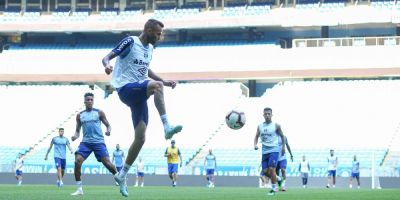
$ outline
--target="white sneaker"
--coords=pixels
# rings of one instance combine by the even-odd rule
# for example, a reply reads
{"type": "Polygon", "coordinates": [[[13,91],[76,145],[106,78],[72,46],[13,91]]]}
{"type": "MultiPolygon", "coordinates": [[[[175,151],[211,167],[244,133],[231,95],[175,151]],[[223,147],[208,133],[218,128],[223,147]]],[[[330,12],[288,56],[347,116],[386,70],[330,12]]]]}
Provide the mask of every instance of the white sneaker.
{"type": "Polygon", "coordinates": [[[334,188],[335,188],[335,185],[331,186],[334,188]]]}
{"type": "Polygon", "coordinates": [[[135,184],[134,187],[138,187],[138,184],[135,184]]]}
{"type": "Polygon", "coordinates": [[[167,140],[172,138],[174,134],[175,134],[181,131],[183,127],[180,125],[176,125],[178,126],[170,126],[164,130],[165,132],[165,139],[167,140]]]}
{"type": "Polygon", "coordinates": [[[352,187],[351,183],[349,186],[350,190],[352,187]]]}
{"type": "Polygon", "coordinates": [[[142,183],[140,187],[144,187],[144,183],[143,185],[142,183]]]}
{"type": "Polygon", "coordinates": [[[306,188],[306,185],[303,185],[303,188],[306,188]]]}
{"type": "Polygon", "coordinates": [[[73,193],[71,193],[71,196],[76,196],[83,195],[83,190],[79,189],[77,189],[77,191],[73,193]]]}

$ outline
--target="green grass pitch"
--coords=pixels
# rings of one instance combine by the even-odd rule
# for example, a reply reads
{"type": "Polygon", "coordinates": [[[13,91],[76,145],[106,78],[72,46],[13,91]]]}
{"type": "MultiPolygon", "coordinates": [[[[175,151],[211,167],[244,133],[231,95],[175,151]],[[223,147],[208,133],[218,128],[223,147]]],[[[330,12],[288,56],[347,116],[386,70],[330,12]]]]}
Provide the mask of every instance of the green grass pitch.
{"type": "Polygon", "coordinates": [[[389,200],[400,199],[400,189],[383,189],[379,190],[363,189],[341,189],[337,188],[333,189],[319,188],[307,189],[293,188],[289,188],[287,192],[279,192],[274,196],[267,196],[267,189],[234,187],[218,187],[214,188],[198,187],[189,187],[179,186],[174,188],[170,187],[153,187],[149,186],[142,188],[129,187],[129,198],[121,197],[117,186],[84,186],[84,195],[76,197],[69,195],[76,190],[75,186],[65,186],[59,189],[55,186],[45,185],[24,185],[20,186],[12,185],[0,185],[0,200],[43,200],[45,199],[54,200],[77,199],[82,200],[103,200],[126,199],[151,200],[201,200],[205,199],[210,200],[255,200],[262,199],[291,200],[348,200],[352,199],[357,200],[389,200]]]}

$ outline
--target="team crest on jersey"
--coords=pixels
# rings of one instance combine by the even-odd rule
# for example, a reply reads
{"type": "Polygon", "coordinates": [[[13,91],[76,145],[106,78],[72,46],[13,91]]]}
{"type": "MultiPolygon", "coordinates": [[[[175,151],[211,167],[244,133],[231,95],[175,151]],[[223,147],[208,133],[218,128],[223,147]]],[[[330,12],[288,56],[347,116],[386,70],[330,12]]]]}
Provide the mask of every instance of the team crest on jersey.
{"type": "Polygon", "coordinates": [[[146,53],[144,53],[144,58],[148,58],[148,54],[146,53]]]}

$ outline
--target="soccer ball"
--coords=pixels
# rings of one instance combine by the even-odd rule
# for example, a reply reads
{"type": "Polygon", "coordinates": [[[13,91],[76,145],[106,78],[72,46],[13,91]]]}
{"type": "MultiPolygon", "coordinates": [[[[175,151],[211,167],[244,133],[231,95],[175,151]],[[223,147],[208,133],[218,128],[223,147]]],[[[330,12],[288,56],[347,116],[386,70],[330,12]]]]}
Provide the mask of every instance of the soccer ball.
{"type": "Polygon", "coordinates": [[[227,125],[227,126],[232,129],[237,130],[241,128],[245,125],[246,120],[244,112],[236,111],[237,110],[233,110],[227,113],[225,120],[227,125]]]}

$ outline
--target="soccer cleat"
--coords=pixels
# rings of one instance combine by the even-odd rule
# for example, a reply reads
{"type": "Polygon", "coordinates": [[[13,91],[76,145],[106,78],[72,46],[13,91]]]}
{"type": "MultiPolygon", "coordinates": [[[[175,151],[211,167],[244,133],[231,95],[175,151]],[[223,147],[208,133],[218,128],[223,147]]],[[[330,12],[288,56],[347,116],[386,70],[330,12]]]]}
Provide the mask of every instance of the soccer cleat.
{"type": "Polygon", "coordinates": [[[280,188],[280,191],[285,192],[286,190],[285,186],[282,186],[281,190],[280,188]]]}
{"type": "Polygon", "coordinates": [[[180,125],[176,125],[178,126],[171,126],[167,128],[163,131],[165,131],[165,139],[167,140],[172,138],[174,134],[175,134],[181,131],[183,127],[180,125]]]}
{"type": "Polygon", "coordinates": [[[330,188],[330,185],[328,184],[327,183],[326,188],[330,188]]]}
{"type": "Polygon", "coordinates": [[[356,187],[359,189],[360,189],[360,186],[356,187]]]}
{"type": "Polygon", "coordinates": [[[63,182],[59,182],[58,185],[59,188],[63,187],[64,183],[63,185],[63,182]]]}
{"type": "Polygon", "coordinates": [[[335,188],[335,185],[331,186],[334,188],[335,188]]]}
{"type": "Polygon", "coordinates": [[[123,195],[121,196],[128,197],[129,194],[128,193],[126,184],[125,179],[124,177],[120,177],[119,174],[120,173],[118,173],[114,175],[114,180],[118,183],[120,188],[120,193],[123,195]]]}
{"type": "Polygon", "coordinates": [[[350,190],[352,187],[351,183],[349,186],[350,190]]]}
{"type": "Polygon", "coordinates": [[[275,190],[271,189],[267,195],[271,196],[275,195],[275,190]]]}
{"type": "Polygon", "coordinates": [[[177,184],[174,180],[172,183],[172,187],[176,187],[177,184]]]}
{"type": "Polygon", "coordinates": [[[306,188],[306,185],[303,185],[303,188],[306,188]]]}
{"type": "Polygon", "coordinates": [[[76,196],[83,195],[83,190],[81,189],[77,189],[77,191],[73,193],[71,193],[71,196],[76,196]]]}

